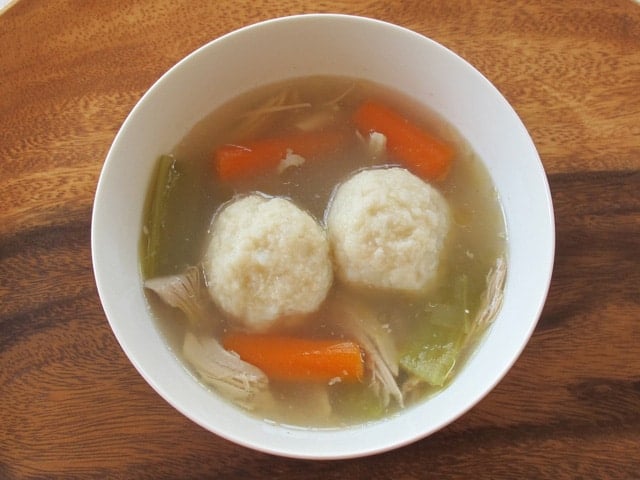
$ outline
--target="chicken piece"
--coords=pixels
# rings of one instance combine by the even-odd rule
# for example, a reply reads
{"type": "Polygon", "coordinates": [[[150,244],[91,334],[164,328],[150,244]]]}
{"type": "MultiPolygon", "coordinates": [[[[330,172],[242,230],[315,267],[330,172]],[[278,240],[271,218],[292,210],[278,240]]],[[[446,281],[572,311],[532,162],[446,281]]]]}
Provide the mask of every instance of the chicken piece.
{"type": "Polygon", "coordinates": [[[145,281],[144,286],[157,294],[164,302],[173,307],[179,308],[186,316],[190,324],[193,326],[197,325],[204,316],[204,303],[202,275],[199,269],[194,266],[190,266],[181,274],[153,278],[145,281]]]}
{"type": "Polygon", "coordinates": [[[213,337],[199,338],[188,331],[184,338],[183,353],[186,360],[195,370],[203,382],[217,389],[221,394],[249,410],[255,409],[260,401],[269,401],[268,384],[268,378],[260,369],[244,361],[237,355],[224,349],[220,343],[213,337]]]}
{"type": "Polygon", "coordinates": [[[346,334],[350,336],[359,344],[365,353],[365,365],[370,377],[370,385],[385,407],[394,399],[401,408],[404,404],[403,397],[396,380],[399,370],[399,362],[396,348],[389,333],[378,321],[374,313],[356,300],[342,297],[335,302],[336,314],[341,320],[341,324],[346,334]]]}

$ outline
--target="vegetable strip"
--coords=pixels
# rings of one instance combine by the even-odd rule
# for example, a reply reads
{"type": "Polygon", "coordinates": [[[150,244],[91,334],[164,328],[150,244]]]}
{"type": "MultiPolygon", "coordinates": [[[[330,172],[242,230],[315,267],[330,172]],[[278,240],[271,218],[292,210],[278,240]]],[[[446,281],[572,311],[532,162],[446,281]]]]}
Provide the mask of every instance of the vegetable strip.
{"type": "Polygon", "coordinates": [[[220,179],[224,181],[231,181],[274,170],[289,151],[303,157],[311,157],[332,152],[346,140],[346,136],[342,132],[330,131],[328,132],[314,132],[291,135],[286,137],[263,139],[245,143],[241,145],[231,144],[225,144],[216,149],[214,153],[214,165],[220,179]]]}
{"type": "Polygon", "coordinates": [[[157,265],[162,245],[164,219],[166,214],[168,197],[173,190],[180,175],[176,168],[175,159],[169,155],[162,155],[158,161],[151,189],[146,202],[145,213],[144,233],[147,241],[143,243],[142,262],[142,268],[145,279],[156,276],[157,265]]]}
{"type": "Polygon", "coordinates": [[[338,378],[345,382],[356,382],[362,380],[364,373],[363,353],[356,343],[349,341],[323,340],[312,340],[285,336],[235,333],[229,335],[223,339],[223,344],[226,349],[236,352],[241,359],[259,368],[272,380],[327,382],[338,378]]]}
{"type": "Polygon", "coordinates": [[[407,168],[417,175],[426,180],[440,180],[447,176],[454,153],[453,148],[412,123],[395,111],[380,103],[370,100],[363,103],[355,112],[353,118],[355,124],[360,133],[364,135],[376,132],[384,134],[387,138],[387,147],[390,154],[395,157],[407,168]]]}

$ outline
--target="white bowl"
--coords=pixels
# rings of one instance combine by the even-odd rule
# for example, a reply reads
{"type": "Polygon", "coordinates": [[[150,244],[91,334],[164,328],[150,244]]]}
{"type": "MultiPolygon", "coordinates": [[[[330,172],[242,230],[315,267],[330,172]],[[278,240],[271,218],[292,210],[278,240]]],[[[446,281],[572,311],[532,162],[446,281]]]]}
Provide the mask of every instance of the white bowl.
{"type": "Polygon", "coordinates": [[[124,352],[143,377],[164,399],[193,421],[221,437],[256,450],[289,457],[316,459],[335,459],[370,455],[406,445],[433,433],[468,411],[500,381],[521,353],[535,327],[545,300],[552,272],[555,240],[553,211],[547,180],[536,149],[517,114],[491,83],[463,59],[432,40],[401,27],[372,19],[340,15],[313,14],[276,19],[249,26],[214,40],[183,59],[158,80],[140,100],[121,127],[108,154],[98,184],[92,220],[92,256],[97,287],[107,318],[124,352]],[[237,409],[196,382],[168,348],[153,319],[144,297],[138,258],[138,250],[146,189],[158,156],[171,150],[198,120],[236,95],[266,83],[312,74],[330,74],[366,78],[404,92],[439,113],[459,130],[486,164],[503,204],[508,240],[508,273],[503,306],[490,331],[447,389],[424,402],[389,419],[348,428],[328,430],[286,427],[261,421],[237,409]]]}

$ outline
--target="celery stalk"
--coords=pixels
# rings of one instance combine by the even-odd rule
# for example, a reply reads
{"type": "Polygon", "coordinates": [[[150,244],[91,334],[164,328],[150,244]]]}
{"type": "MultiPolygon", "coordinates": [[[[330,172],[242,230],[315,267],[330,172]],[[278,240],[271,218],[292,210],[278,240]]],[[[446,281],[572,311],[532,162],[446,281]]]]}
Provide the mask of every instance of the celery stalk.
{"type": "Polygon", "coordinates": [[[443,303],[428,307],[424,312],[424,316],[416,334],[400,355],[400,365],[407,371],[430,385],[439,387],[444,385],[449,378],[455,366],[458,357],[465,343],[465,338],[469,328],[470,309],[468,297],[468,278],[464,274],[454,279],[450,294],[450,299],[447,303],[443,303]]]}
{"type": "Polygon", "coordinates": [[[419,340],[410,346],[400,359],[400,365],[407,371],[433,386],[444,386],[455,366],[457,358],[464,343],[464,330],[460,328],[451,328],[431,319],[424,326],[423,332],[418,336],[419,340]]]}
{"type": "Polygon", "coordinates": [[[164,155],[159,158],[151,190],[148,195],[144,224],[142,248],[142,269],[144,277],[148,279],[156,275],[159,257],[161,253],[163,232],[168,198],[180,175],[175,166],[175,159],[168,155],[164,155]]]}

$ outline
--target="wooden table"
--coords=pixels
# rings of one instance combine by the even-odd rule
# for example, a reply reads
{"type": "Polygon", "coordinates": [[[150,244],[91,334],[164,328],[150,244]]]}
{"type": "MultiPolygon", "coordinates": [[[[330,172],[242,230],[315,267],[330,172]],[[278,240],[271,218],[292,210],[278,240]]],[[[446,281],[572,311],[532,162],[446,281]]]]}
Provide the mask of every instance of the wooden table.
{"type": "Polygon", "coordinates": [[[553,479],[640,478],[640,100],[640,4],[631,0],[466,1],[462,0],[307,1],[221,0],[210,2],[156,0],[48,1],[20,0],[0,15],[0,479],[66,478],[368,478],[553,479]],[[170,66],[197,47],[238,27],[268,18],[303,12],[341,12],[376,17],[416,30],[454,50],[477,67],[503,92],[526,124],[536,144],[549,177],[556,212],[557,250],[554,275],[547,303],[533,338],[512,370],[490,395],[454,424],[413,445],[374,457],[344,461],[312,462],[274,457],[238,447],[200,428],[174,410],[148,386],[124,356],[108,326],[94,285],[90,252],[90,222],[94,192],[103,161],[120,124],[144,91],[170,66]]]}

